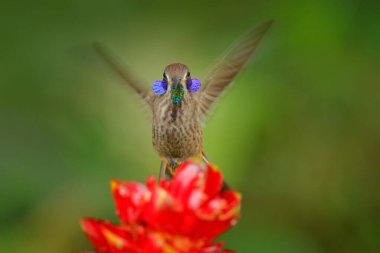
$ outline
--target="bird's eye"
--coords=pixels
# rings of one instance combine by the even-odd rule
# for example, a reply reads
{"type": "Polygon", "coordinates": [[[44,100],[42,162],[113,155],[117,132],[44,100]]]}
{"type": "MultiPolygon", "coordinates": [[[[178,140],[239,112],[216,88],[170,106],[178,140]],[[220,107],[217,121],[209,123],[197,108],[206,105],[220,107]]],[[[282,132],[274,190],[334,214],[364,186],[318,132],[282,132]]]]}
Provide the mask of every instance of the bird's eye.
{"type": "Polygon", "coordinates": [[[190,77],[190,72],[187,72],[187,77],[190,77]]]}
{"type": "Polygon", "coordinates": [[[163,75],[163,79],[166,80],[167,80],[167,77],[164,71],[163,75]]]}

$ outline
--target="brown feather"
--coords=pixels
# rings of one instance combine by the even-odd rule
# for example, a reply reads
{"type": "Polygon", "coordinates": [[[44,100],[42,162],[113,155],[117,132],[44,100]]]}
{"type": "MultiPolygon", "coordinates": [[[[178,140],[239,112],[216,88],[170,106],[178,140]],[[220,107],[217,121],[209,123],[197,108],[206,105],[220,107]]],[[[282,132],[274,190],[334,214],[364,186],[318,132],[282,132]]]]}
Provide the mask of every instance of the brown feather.
{"type": "Polygon", "coordinates": [[[274,20],[271,20],[255,28],[245,35],[216,65],[205,79],[204,84],[201,91],[201,95],[199,99],[201,115],[201,119],[205,119],[214,103],[228,85],[229,86],[238,73],[242,70],[249,60],[261,40],[272,24],[274,20]]]}
{"type": "Polygon", "coordinates": [[[133,75],[130,71],[125,68],[124,69],[121,65],[111,54],[102,44],[98,43],[94,43],[93,45],[95,50],[102,59],[125,81],[151,108],[152,99],[152,95],[151,93],[146,91],[141,88],[142,86],[133,75]]]}

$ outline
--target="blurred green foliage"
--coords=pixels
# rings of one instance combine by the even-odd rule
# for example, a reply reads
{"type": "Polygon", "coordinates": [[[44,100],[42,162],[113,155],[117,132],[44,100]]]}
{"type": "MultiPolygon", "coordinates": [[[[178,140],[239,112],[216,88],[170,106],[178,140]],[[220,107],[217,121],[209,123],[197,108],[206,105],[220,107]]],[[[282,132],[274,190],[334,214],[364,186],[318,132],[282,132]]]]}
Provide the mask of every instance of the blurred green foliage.
{"type": "Polygon", "coordinates": [[[205,130],[205,151],[213,162],[219,165],[230,184],[243,193],[243,214],[240,224],[221,237],[228,247],[241,253],[380,252],[380,119],[379,115],[380,101],[379,68],[380,64],[380,1],[300,1],[151,1],[145,0],[69,1],[1,1],[0,13],[0,252],[69,252],[91,248],[79,227],[79,219],[84,216],[115,219],[109,184],[110,178],[141,180],[158,173],[159,162],[151,146],[150,120],[138,100],[94,53],[90,46],[93,41],[103,42],[116,53],[122,61],[145,80],[148,90],[152,81],[160,78],[165,65],[174,62],[187,63],[194,77],[201,78],[224,50],[240,35],[260,22],[275,18],[275,24],[259,47],[253,60],[221,100],[205,130]]]}

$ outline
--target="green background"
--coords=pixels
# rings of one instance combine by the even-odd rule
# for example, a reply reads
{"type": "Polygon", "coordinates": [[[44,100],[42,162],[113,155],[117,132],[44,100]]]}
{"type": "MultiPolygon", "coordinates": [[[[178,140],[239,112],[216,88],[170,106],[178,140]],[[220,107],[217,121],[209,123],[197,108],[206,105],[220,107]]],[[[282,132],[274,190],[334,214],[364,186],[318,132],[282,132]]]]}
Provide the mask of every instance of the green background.
{"type": "Polygon", "coordinates": [[[241,253],[380,252],[380,89],[379,80],[380,52],[380,1],[296,1],[125,1],[77,1],[1,1],[0,9],[0,252],[70,252],[92,248],[79,228],[79,219],[85,215],[116,221],[109,185],[110,178],[142,181],[158,172],[159,162],[151,144],[150,117],[137,98],[92,51],[90,45],[94,40],[104,43],[128,66],[146,81],[146,89],[155,80],[161,78],[164,67],[169,63],[184,62],[190,67],[193,77],[202,78],[216,60],[235,39],[258,23],[274,18],[275,24],[264,39],[251,62],[236,80],[235,84],[222,98],[204,131],[205,151],[211,160],[218,165],[231,185],[243,193],[243,208],[240,223],[221,238],[228,247],[241,253]]]}

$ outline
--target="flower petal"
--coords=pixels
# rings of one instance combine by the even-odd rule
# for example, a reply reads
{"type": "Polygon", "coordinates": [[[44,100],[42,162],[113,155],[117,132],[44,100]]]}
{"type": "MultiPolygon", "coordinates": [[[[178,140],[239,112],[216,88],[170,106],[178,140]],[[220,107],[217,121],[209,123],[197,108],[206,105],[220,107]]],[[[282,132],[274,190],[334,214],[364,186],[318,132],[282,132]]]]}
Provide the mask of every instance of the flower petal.
{"type": "Polygon", "coordinates": [[[221,172],[215,167],[209,164],[208,166],[207,164],[207,171],[206,180],[204,184],[204,193],[210,198],[220,193],[221,190],[223,185],[223,178],[221,172]]]}
{"type": "Polygon", "coordinates": [[[111,188],[115,202],[117,215],[122,222],[127,224],[130,223],[135,223],[139,221],[141,213],[143,210],[146,203],[150,197],[150,193],[145,185],[138,183],[130,182],[132,183],[123,183],[112,179],[111,184],[111,188]]]}
{"type": "Polygon", "coordinates": [[[82,219],[81,222],[82,229],[92,243],[95,247],[98,253],[121,253],[123,252],[136,253],[140,252],[138,247],[133,240],[134,235],[129,231],[121,227],[118,227],[110,223],[89,218],[87,219],[82,219]]]}

